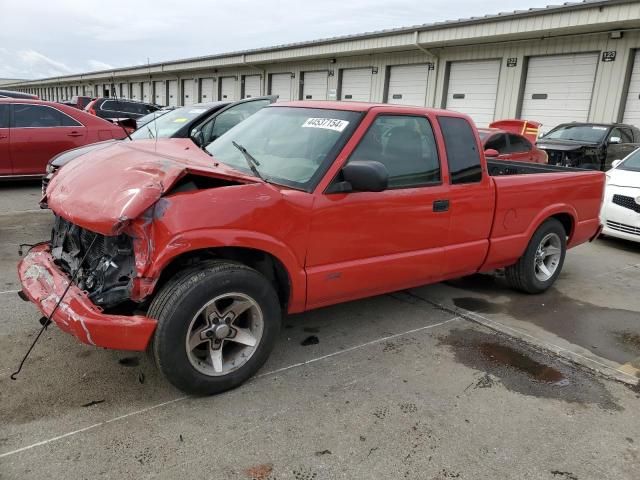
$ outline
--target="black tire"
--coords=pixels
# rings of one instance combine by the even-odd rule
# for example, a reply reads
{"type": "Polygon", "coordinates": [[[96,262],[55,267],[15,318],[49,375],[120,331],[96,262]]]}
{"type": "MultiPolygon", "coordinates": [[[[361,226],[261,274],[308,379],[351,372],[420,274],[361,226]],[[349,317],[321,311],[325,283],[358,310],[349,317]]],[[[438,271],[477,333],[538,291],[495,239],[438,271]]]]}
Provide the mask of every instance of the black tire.
{"type": "Polygon", "coordinates": [[[278,337],[281,323],[281,310],[278,297],[273,286],[262,274],[242,264],[223,261],[208,261],[199,266],[190,268],[178,274],[162,288],[150,305],[148,316],[159,321],[150,347],[156,364],[165,377],[176,387],[189,394],[208,395],[222,392],[238,386],[254,375],[265,362],[272,350],[278,337]],[[246,295],[255,301],[261,310],[263,321],[262,335],[251,356],[241,367],[224,375],[214,376],[207,375],[196,369],[189,359],[185,346],[186,338],[191,320],[204,305],[212,299],[230,292],[234,292],[246,295]]]}
{"type": "Polygon", "coordinates": [[[530,241],[524,254],[517,263],[505,269],[505,273],[506,279],[511,288],[530,294],[536,294],[544,292],[551,287],[561,272],[566,254],[566,237],[567,233],[562,224],[557,220],[552,218],[545,221],[535,232],[530,241]],[[561,249],[559,262],[552,276],[545,281],[540,280],[536,275],[535,268],[536,253],[541,242],[549,234],[556,234],[560,240],[560,249],[561,249]]]}

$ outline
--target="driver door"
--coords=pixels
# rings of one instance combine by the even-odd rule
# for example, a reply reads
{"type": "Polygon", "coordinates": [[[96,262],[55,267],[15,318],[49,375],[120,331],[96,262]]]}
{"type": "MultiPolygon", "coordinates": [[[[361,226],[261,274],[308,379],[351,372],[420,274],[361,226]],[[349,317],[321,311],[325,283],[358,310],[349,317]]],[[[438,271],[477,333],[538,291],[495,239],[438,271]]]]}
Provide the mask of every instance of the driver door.
{"type": "Polygon", "coordinates": [[[443,275],[444,265],[443,251],[448,235],[450,215],[447,197],[450,188],[443,183],[439,157],[431,124],[425,116],[380,114],[376,117],[347,161],[361,160],[378,161],[385,165],[389,174],[389,188],[380,192],[320,193],[314,202],[306,263],[307,279],[307,309],[415,286],[437,280],[443,275]]]}

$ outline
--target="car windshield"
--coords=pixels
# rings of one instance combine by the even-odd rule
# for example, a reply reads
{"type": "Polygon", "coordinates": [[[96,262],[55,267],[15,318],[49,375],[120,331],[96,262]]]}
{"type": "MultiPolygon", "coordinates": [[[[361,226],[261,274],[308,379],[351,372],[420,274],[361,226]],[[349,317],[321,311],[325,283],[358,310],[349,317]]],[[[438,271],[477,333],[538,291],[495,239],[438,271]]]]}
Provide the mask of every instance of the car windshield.
{"type": "Polygon", "coordinates": [[[640,149],[637,149],[622,162],[616,169],[623,170],[640,172],[640,149]]]}
{"type": "Polygon", "coordinates": [[[553,130],[544,136],[541,140],[549,139],[558,140],[565,140],[589,143],[600,143],[605,137],[609,129],[609,127],[597,125],[563,125],[553,130]]]}
{"type": "Polygon", "coordinates": [[[136,120],[136,124],[138,125],[138,128],[149,123],[150,122],[168,113],[171,110],[164,110],[160,109],[162,110],[155,111],[141,117],[136,120]]]}
{"type": "Polygon", "coordinates": [[[239,145],[258,162],[255,166],[259,172],[260,176],[271,182],[305,190],[309,190],[317,180],[326,170],[359,122],[361,114],[357,112],[337,110],[285,107],[269,107],[261,110],[230,130],[210,144],[206,149],[215,159],[245,173],[253,174],[239,145]]]}
{"type": "Polygon", "coordinates": [[[186,124],[208,111],[210,107],[188,106],[173,110],[165,114],[161,114],[161,112],[154,112],[159,117],[149,122],[131,134],[132,139],[170,138],[174,134],[186,124]]]}

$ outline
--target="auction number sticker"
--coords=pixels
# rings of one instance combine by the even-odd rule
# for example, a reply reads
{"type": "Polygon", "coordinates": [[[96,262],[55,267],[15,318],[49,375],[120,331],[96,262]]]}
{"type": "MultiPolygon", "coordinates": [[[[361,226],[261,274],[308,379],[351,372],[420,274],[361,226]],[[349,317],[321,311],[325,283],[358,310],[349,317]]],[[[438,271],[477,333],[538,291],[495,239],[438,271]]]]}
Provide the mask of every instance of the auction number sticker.
{"type": "Polygon", "coordinates": [[[338,119],[322,118],[308,118],[302,126],[304,128],[319,128],[332,130],[336,131],[341,132],[349,125],[349,121],[342,120],[338,119]]]}
{"type": "Polygon", "coordinates": [[[175,123],[183,123],[187,122],[188,119],[186,118],[177,118],[172,121],[175,123]]]}

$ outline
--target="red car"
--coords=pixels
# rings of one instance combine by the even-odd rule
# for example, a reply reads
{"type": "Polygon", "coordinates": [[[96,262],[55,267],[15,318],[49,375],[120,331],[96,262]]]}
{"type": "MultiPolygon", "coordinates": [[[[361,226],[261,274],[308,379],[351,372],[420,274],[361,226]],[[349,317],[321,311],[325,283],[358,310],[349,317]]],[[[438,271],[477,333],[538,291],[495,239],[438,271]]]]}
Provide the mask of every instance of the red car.
{"type": "Polygon", "coordinates": [[[22,299],[28,299],[63,330],[92,345],[120,350],[150,350],[160,370],[174,385],[188,392],[211,394],[235,387],[261,368],[278,339],[282,312],[289,314],[504,267],[510,286],[531,294],[549,289],[561,272],[566,250],[594,238],[600,229],[598,216],[605,178],[602,172],[580,171],[564,167],[485,160],[474,124],[468,116],[444,110],[350,102],[303,101],[274,104],[262,109],[202,149],[186,138],[117,142],[85,154],[80,161],[55,173],[47,190],[48,204],[56,216],[51,243],[34,246],[19,266],[22,299]]]}
{"type": "Polygon", "coordinates": [[[548,157],[545,151],[537,148],[535,144],[541,123],[523,120],[502,120],[490,124],[488,128],[481,128],[477,130],[482,141],[486,156],[500,160],[526,162],[544,164],[548,164],[548,157]]]}
{"type": "Polygon", "coordinates": [[[102,119],[72,107],[53,102],[25,99],[7,98],[0,100],[0,177],[38,177],[44,175],[48,161],[57,154],[70,149],[105,140],[124,138],[126,135],[122,128],[102,119]]]}

